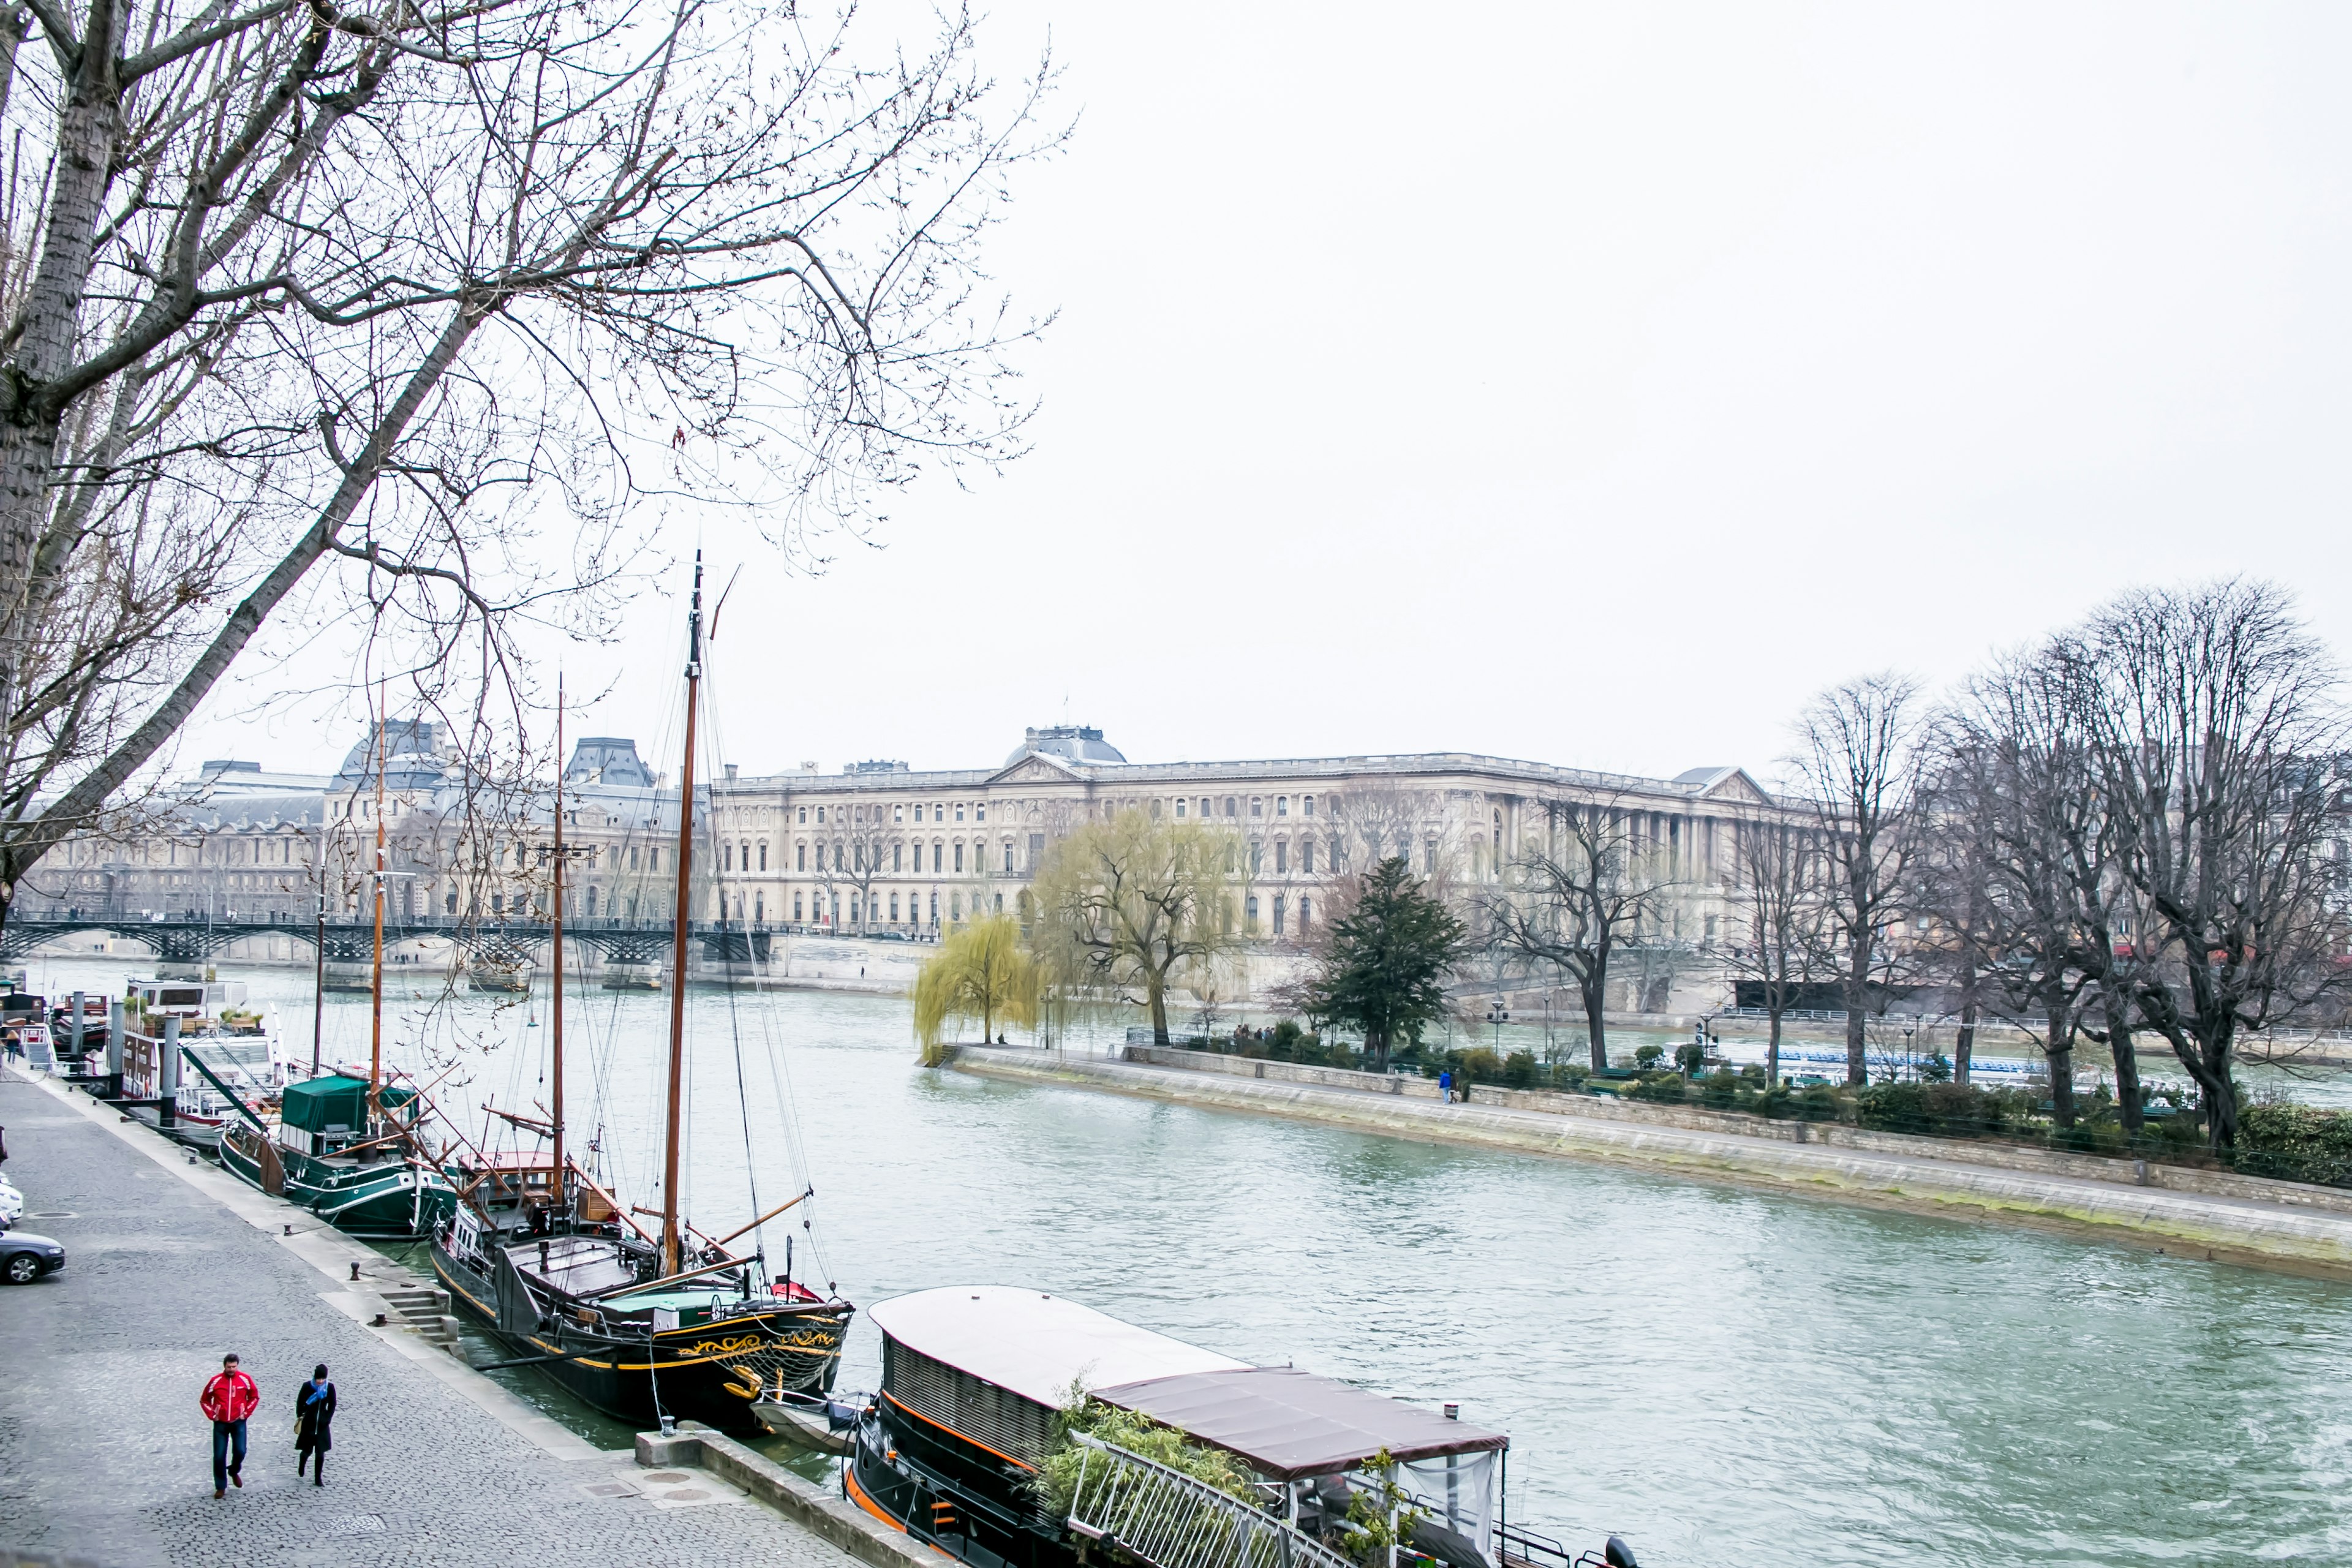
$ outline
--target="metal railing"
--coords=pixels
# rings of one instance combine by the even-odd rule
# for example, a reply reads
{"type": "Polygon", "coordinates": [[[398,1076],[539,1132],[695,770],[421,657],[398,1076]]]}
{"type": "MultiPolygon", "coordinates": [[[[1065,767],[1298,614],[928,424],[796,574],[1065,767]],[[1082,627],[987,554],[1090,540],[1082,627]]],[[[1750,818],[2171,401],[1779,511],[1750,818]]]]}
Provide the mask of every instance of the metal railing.
{"type": "Polygon", "coordinates": [[[1160,1463],[1083,1434],[1071,1435],[1083,1452],[1067,1525],[1087,1539],[1110,1544],[1154,1568],[1359,1568],[1356,1563],[1255,1505],[1160,1463]]]}

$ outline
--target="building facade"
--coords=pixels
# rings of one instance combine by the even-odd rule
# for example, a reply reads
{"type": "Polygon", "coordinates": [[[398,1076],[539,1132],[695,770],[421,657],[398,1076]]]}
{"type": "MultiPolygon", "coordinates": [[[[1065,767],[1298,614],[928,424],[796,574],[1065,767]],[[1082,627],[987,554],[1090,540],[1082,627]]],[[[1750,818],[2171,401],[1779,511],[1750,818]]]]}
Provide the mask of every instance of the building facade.
{"type": "MultiPolygon", "coordinates": [[[[917,772],[890,760],[749,776],[730,764],[697,791],[698,849],[688,897],[692,918],[751,927],[926,938],[977,912],[1018,909],[1051,845],[1076,825],[1128,810],[1232,830],[1242,863],[1230,921],[1265,943],[1294,944],[1313,935],[1339,880],[1394,854],[1459,895],[1494,880],[1530,842],[1558,847],[1565,814],[1605,812],[1628,845],[1660,860],[1690,895],[1675,900],[1655,937],[1702,950],[1717,939],[1741,834],[1788,820],[1785,811],[1740,768],[1717,765],[1659,780],[1457,752],[1164,763],[1129,763],[1095,728],[1035,728],[995,767],[917,772]]],[[[323,898],[331,919],[366,913],[380,792],[389,869],[387,909],[401,921],[544,917],[555,793],[544,785],[500,790],[472,775],[430,721],[399,721],[361,741],[333,775],[270,774],[251,762],[213,762],[110,835],[84,835],[58,847],[22,886],[16,909],[37,916],[309,921],[323,898]]],[[[581,739],[565,763],[566,921],[621,924],[668,921],[677,896],[677,790],[624,737],[581,739]]]]}
{"type": "MultiPolygon", "coordinates": [[[[1492,880],[1532,837],[1557,838],[1563,811],[1614,812],[1631,843],[1662,855],[1694,889],[1720,884],[1735,866],[1738,835],[1785,813],[1741,768],[1697,768],[1668,780],[1610,774],[1469,753],[1386,754],[1221,763],[1129,763],[1091,727],[1033,728],[1002,764],[983,769],[917,772],[887,761],[856,763],[840,772],[726,778],[709,803],[728,916],[747,921],[912,933],[931,931],[977,910],[1013,909],[1052,843],[1074,824],[1131,809],[1176,821],[1206,821],[1235,832],[1246,848],[1241,921],[1266,941],[1296,941],[1312,931],[1330,886],[1387,855],[1405,855],[1415,872],[1459,886],[1492,880]]],[[[1713,938],[1720,913],[1704,895],[1688,902],[1686,940],[1713,938]]]]}

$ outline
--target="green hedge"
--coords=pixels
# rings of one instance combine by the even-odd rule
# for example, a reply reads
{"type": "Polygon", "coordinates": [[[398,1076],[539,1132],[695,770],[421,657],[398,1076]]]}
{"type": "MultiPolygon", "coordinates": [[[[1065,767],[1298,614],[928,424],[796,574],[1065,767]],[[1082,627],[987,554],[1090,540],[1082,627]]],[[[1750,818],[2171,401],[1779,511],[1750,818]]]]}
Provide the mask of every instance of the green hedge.
{"type": "Polygon", "coordinates": [[[2288,1103],[2247,1105],[2241,1110],[2235,1166],[2242,1173],[2326,1184],[2352,1185],[2352,1114],[2288,1103]]]}

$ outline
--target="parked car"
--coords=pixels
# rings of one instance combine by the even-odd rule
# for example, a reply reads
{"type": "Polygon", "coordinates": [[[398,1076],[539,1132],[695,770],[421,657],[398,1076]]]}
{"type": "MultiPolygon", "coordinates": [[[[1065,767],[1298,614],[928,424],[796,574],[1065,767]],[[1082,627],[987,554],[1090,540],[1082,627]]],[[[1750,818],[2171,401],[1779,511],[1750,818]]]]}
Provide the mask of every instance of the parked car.
{"type": "Polygon", "coordinates": [[[28,1284],[47,1274],[54,1273],[65,1265],[65,1250],[61,1244],[51,1238],[23,1231],[0,1230],[0,1281],[14,1285],[28,1284]]]}
{"type": "Polygon", "coordinates": [[[0,1229],[14,1224],[22,1218],[25,1208],[25,1200],[23,1194],[4,1173],[0,1173],[0,1229]]]}

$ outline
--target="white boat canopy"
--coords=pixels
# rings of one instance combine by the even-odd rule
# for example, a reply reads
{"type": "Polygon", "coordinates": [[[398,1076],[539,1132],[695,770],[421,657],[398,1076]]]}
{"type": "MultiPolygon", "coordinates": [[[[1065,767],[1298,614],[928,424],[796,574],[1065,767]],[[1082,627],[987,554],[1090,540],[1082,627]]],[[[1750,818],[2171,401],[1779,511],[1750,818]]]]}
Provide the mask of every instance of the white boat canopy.
{"type": "Polygon", "coordinates": [[[1049,1408],[1061,1408],[1074,1382],[1090,1390],[1109,1385],[1188,1374],[1246,1370],[1248,1364],[1111,1318],[1081,1304],[1032,1289],[996,1286],[965,1286],[929,1289],[882,1301],[868,1309],[869,1319],[891,1342],[1049,1408]]]}

